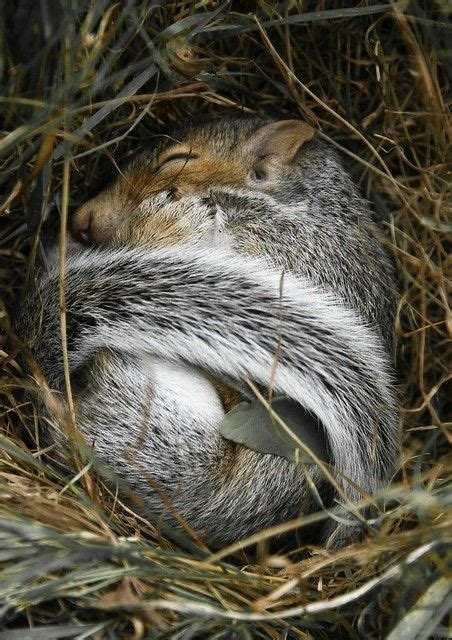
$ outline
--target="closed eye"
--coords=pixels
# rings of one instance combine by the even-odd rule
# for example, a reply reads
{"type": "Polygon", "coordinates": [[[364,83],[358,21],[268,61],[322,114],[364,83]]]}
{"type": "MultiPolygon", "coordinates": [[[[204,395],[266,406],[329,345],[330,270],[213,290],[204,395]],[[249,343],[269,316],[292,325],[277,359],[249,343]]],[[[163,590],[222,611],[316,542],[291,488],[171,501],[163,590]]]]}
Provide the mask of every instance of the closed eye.
{"type": "Polygon", "coordinates": [[[199,158],[199,156],[195,154],[191,153],[178,153],[168,157],[156,168],[155,173],[159,173],[161,170],[165,169],[173,164],[180,163],[184,163],[186,164],[199,158]]]}

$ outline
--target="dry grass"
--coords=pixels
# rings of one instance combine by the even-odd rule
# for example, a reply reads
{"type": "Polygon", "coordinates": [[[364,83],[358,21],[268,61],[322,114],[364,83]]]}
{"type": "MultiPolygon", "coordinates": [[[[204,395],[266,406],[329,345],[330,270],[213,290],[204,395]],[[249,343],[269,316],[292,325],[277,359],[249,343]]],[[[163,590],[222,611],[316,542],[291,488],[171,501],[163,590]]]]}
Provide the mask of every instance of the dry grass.
{"type": "MultiPolygon", "coordinates": [[[[0,618],[0,639],[103,638],[354,638],[447,638],[447,609],[450,604],[450,483],[447,382],[450,378],[450,340],[452,329],[447,290],[451,267],[447,241],[452,229],[447,209],[449,124],[446,100],[450,79],[446,1],[377,3],[369,0],[301,2],[165,2],[132,2],[5,2],[0,30],[0,73],[4,82],[0,103],[3,124],[0,142],[0,283],[3,363],[0,384],[0,618]],[[277,555],[268,550],[263,533],[240,554],[231,550],[214,555],[187,537],[164,536],[109,493],[98,476],[84,468],[72,481],[51,467],[37,437],[38,410],[23,393],[33,384],[23,372],[24,357],[9,331],[9,318],[46,236],[58,227],[58,210],[61,218],[125,160],[130,152],[164,126],[204,113],[241,110],[304,118],[349,156],[350,169],[377,212],[397,265],[402,296],[397,321],[399,370],[404,411],[403,452],[399,471],[390,490],[380,499],[380,509],[369,537],[335,553],[312,547],[277,555]]],[[[45,393],[44,380],[36,385],[45,393]]]]}

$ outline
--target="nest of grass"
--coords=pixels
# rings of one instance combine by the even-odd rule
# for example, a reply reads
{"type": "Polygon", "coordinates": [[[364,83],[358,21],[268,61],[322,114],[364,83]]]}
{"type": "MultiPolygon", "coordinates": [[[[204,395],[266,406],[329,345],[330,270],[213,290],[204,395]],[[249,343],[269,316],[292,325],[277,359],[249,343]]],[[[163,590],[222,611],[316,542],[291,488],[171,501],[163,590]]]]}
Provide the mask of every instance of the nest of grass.
{"type": "Polygon", "coordinates": [[[450,567],[450,510],[447,419],[448,343],[452,329],[447,293],[448,237],[452,229],[447,214],[448,91],[449,87],[447,4],[440,0],[376,3],[371,0],[298,2],[138,2],[24,0],[3,4],[0,31],[1,122],[0,157],[0,320],[2,328],[0,394],[0,625],[0,639],[113,638],[389,638],[446,638],[450,567]],[[375,210],[398,269],[401,296],[396,326],[399,342],[397,361],[403,407],[402,456],[395,480],[379,501],[379,511],[365,538],[335,552],[313,546],[274,550],[269,544],[273,532],[264,532],[237,546],[215,553],[186,535],[163,534],[109,491],[99,475],[84,467],[69,477],[48,463],[52,453],[41,448],[36,425],[41,418],[35,396],[48,397],[45,380],[23,373],[27,352],[12,336],[10,318],[48,235],[65,229],[68,213],[160,128],[204,114],[241,111],[304,118],[345,153],[351,172],[375,210]]]}

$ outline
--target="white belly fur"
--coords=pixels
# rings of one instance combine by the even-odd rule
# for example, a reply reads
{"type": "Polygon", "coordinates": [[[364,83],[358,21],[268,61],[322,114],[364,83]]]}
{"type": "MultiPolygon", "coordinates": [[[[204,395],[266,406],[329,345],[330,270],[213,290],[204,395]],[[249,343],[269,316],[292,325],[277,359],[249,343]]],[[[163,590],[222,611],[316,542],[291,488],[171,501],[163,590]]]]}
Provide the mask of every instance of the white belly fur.
{"type": "Polygon", "coordinates": [[[202,416],[204,420],[213,423],[219,422],[224,415],[224,410],[218,395],[212,383],[195,368],[187,365],[166,362],[156,357],[148,356],[146,360],[146,366],[149,367],[156,392],[160,397],[165,396],[170,398],[185,412],[190,411],[193,416],[202,416]]]}

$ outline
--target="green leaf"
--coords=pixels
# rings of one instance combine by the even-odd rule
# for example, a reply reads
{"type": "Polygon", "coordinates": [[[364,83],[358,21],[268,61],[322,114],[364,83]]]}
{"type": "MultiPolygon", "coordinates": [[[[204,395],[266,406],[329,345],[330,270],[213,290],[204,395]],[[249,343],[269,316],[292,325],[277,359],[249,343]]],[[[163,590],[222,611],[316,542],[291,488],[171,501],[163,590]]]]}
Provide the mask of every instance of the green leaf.
{"type": "Polygon", "coordinates": [[[298,443],[297,438],[322,461],[326,461],[328,457],[328,449],[325,435],[321,425],[317,419],[303,407],[291,399],[279,397],[273,399],[271,403],[272,410],[277,414],[286,426],[295,437],[292,437],[259,400],[240,403],[227,414],[220,424],[220,434],[227,439],[261,453],[278,455],[292,461],[301,461],[308,464],[314,464],[312,457],[298,443]]]}

